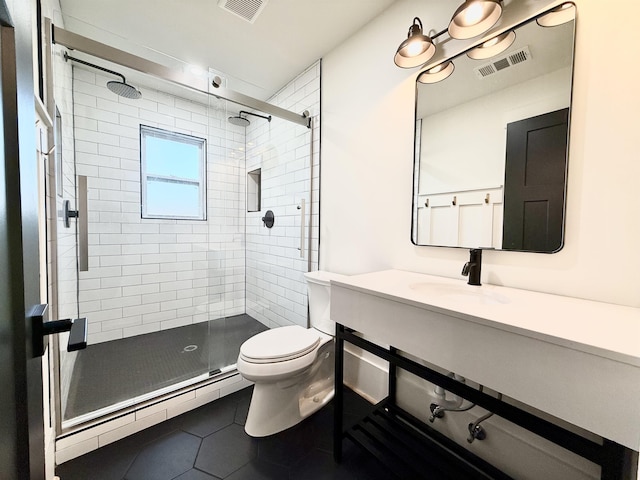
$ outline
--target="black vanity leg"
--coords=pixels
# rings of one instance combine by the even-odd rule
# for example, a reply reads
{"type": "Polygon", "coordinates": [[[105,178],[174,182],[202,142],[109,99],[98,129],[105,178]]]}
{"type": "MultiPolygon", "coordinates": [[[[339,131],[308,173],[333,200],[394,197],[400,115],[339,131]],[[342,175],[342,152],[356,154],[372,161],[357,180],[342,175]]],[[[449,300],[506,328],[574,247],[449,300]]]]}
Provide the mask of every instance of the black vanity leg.
{"type": "Polygon", "coordinates": [[[637,455],[631,450],[608,439],[603,439],[603,455],[601,475],[601,480],[635,480],[636,476],[631,474],[635,469],[635,462],[637,462],[637,455]]]}
{"type": "Polygon", "coordinates": [[[343,337],[344,331],[344,326],[340,324],[336,324],[335,361],[334,408],[333,452],[335,461],[339,463],[342,458],[343,419],[343,377],[344,355],[344,341],[343,337]]]}
{"type": "MultiPolygon", "coordinates": [[[[397,380],[397,368],[395,364],[389,361],[389,367],[388,390],[388,399],[391,404],[396,404],[397,380]]],[[[393,355],[397,355],[398,351],[395,347],[390,347],[390,353],[393,355]]]]}

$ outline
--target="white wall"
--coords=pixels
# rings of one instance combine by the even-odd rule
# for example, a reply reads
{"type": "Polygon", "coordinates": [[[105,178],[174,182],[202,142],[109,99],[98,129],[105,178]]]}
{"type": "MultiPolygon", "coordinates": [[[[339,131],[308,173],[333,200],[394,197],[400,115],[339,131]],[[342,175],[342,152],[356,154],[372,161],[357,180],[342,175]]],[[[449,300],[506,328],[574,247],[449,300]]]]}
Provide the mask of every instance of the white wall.
{"type": "MultiPolygon", "coordinates": [[[[569,68],[563,68],[459,105],[423,118],[421,129],[421,151],[419,185],[418,193],[422,194],[494,188],[504,184],[505,160],[506,128],[509,123],[568,107],[570,101],[571,72],[569,68]],[[460,136],[460,132],[465,132],[464,141],[460,136]],[[490,116],[486,112],[496,112],[490,116]]],[[[428,84],[421,91],[428,93],[428,84]]]]}
{"type": "MultiPolygon", "coordinates": [[[[393,56],[413,17],[420,16],[430,28],[442,29],[446,24],[455,6],[448,2],[417,0],[400,0],[350,39],[323,59],[323,94],[320,268],[346,274],[396,268],[457,278],[468,253],[465,249],[416,247],[410,243],[413,159],[415,71],[400,70],[393,63],[393,56]]],[[[640,189],[636,188],[640,172],[637,149],[635,117],[640,108],[635,71],[629,56],[640,39],[633,21],[640,15],[640,5],[630,0],[616,3],[615,9],[601,2],[577,0],[577,34],[571,126],[565,247],[558,253],[549,255],[528,253],[487,251],[484,255],[483,282],[640,307],[640,290],[636,279],[640,266],[640,189]]],[[[598,476],[597,470],[555,447],[550,451],[569,466],[571,473],[542,471],[547,455],[536,437],[511,431],[510,440],[496,441],[496,451],[520,441],[519,453],[530,443],[539,456],[533,464],[518,461],[519,452],[501,465],[519,478],[581,478],[598,476]]],[[[407,381],[403,403],[422,410],[417,414],[424,418],[426,401],[419,400],[426,387],[416,389],[407,381]]],[[[487,449],[486,444],[473,449],[487,449]]]]}

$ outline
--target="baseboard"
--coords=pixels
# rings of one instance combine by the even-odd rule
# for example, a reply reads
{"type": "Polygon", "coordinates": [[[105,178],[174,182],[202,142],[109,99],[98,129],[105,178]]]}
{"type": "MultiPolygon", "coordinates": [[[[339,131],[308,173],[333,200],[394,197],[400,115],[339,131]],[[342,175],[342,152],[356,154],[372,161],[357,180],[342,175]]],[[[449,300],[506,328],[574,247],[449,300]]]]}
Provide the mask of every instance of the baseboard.
{"type": "Polygon", "coordinates": [[[388,395],[388,370],[382,366],[372,362],[368,358],[360,356],[358,352],[352,350],[347,346],[344,351],[344,384],[372,403],[377,403],[388,395]]]}

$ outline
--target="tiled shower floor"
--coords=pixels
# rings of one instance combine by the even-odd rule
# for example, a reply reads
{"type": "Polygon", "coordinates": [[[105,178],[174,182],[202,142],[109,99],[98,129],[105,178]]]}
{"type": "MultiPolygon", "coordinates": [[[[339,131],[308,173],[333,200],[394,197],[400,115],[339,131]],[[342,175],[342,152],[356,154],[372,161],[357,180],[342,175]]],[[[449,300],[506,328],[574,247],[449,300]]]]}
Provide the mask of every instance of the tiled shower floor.
{"type": "Polygon", "coordinates": [[[70,384],[68,397],[64,410],[64,419],[68,420],[135,397],[146,394],[224,367],[236,363],[240,345],[248,338],[268,328],[248,315],[243,314],[128,338],[91,345],[78,352],[70,384]]]}

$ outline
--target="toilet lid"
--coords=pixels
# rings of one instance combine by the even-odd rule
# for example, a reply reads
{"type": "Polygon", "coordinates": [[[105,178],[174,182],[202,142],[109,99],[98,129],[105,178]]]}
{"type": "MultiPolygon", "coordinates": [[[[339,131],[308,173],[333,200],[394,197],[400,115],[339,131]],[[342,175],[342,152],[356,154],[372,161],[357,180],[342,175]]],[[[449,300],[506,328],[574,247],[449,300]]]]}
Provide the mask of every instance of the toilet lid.
{"type": "Polygon", "coordinates": [[[254,363],[266,363],[284,361],[302,356],[314,350],[320,342],[320,335],[313,329],[308,329],[298,326],[286,326],[272,329],[266,331],[258,334],[245,341],[240,348],[240,354],[246,361],[254,363]]]}

